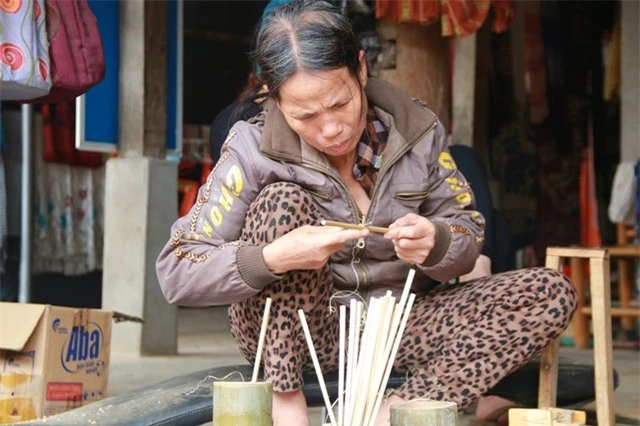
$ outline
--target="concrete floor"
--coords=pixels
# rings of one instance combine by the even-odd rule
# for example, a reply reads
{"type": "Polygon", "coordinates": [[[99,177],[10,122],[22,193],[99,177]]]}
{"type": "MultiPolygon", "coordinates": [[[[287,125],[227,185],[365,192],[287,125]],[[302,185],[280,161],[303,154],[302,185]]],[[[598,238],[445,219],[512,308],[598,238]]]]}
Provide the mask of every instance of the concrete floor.
{"type": "MultiPolygon", "coordinates": [[[[179,312],[179,336],[178,341],[179,355],[146,357],[116,352],[112,352],[108,394],[113,396],[186,373],[202,370],[212,367],[247,363],[240,354],[228,330],[226,308],[191,309],[181,308],[179,312]]],[[[614,367],[620,375],[621,383],[615,394],[616,414],[627,424],[640,424],[640,352],[632,350],[614,350],[614,367]]],[[[592,362],[593,351],[570,348],[561,348],[561,357],[570,357],[578,362],[592,362]]],[[[471,414],[462,414],[459,420],[459,426],[472,425],[477,426],[494,424],[476,421],[471,414]]],[[[321,408],[310,408],[310,416],[313,426],[321,424],[321,408]]],[[[589,404],[581,409],[594,410],[595,404],[589,404]]]]}

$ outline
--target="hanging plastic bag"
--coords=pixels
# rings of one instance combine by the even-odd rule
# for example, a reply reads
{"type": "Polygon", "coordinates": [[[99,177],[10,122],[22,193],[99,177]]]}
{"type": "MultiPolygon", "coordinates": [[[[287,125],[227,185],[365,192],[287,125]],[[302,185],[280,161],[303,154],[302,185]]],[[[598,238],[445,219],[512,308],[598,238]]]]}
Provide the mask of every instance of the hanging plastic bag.
{"type": "Polygon", "coordinates": [[[45,25],[45,13],[44,0],[2,0],[0,4],[0,100],[20,100],[36,98],[48,94],[51,88],[52,83],[50,71],[49,45],[45,25]]]}
{"type": "Polygon", "coordinates": [[[612,223],[623,223],[629,225],[635,225],[637,180],[634,172],[635,162],[630,161],[620,163],[617,167],[614,177],[611,194],[610,202],[608,208],[608,216],[612,223]]]}
{"type": "Polygon", "coordinates": [[[105,74],[105,67],[102,43],[96,19],[86,0],[45,0],[47,21],[47,30],[50,46],[52,88],[48,95],[29,101],[40,103],[55,103],[74,99],[102,80],[105,74]]]}

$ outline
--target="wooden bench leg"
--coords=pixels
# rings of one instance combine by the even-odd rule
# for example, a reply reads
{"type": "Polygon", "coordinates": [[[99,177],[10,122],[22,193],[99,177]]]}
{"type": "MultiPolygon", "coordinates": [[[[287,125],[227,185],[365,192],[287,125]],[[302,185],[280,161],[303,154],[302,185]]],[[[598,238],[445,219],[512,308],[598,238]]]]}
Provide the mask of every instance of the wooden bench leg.
{"type": "Polygon", "coordinates": [[[572,280],[577,293],[578,302],[578,306],[573,318],[574,346],[578,348],[589,348],[589,317],[583,312],[583,308],[587,305],[586,300],[585,271],[587,264],[587,259],[583,258],[573,257],[568,261],[570,261],[572,280]]]}
{"type": "MultiPolygon", "coordinates": [[[[562,258],[589,258],[592,322],[594,341],[595,386],[596,402],[598,425],[605,426],[614,426],[615,415],[613,393],[613,366],[611,312],[610,268],[609,253],[603,249],[571,248],[554,247],[547,249],[546,267],[559,269],[562,258]]],[[[542,352],[543,361],[541,365],[539,395],[539,408],[545,408],[554,407],[556,401],[558,342],[557,338],[553,343],[542,352]]],[[[584,269],[581,265],[573,271],[584,269]]]]}
{"type": "Polygon", "coordinates": [[[557,402],[558,361],[559,357],[560,338],[557,338],[541,352],[538,398],[538,408],[548,408],[555,407],[557,402]]]}
{"type": "Polygon", "coordinates": [[[614,403],[613,399],[612,348],[611,304],[609,268],[609,257],[594,257],[590,259],[591,278],[590,282],[593,332],[594,338],[595,374],[595,385],[597,418],[599,426],[613,426],[615,418],[614,403]]]}
{"type": "MultiPolygon", "coordinates": [[[[633,268],[632,266],[633,258],[624,258],[617,261],[618,268],[619,284],[618,288],[619,296],[620,308],[630,308],[634,292],[633,288],[634,284],[633,273],[632,275],[633,268]]],[[[621,325],[623,330],[632,330],[634,327],[634,318],[629,316],[621,317],[621,325]]]]}
{"type": "MultiPolygon", "coordinates": [[[[538,398],[538,407],[543,408],[556,407],[557,393],[558,365],[560,341],[560,337],[553,341],[550,345],[543,350],[541,354],[540,371],[538,398]]],[[[545,262],[546,267],[554,269],[561,270],[561,256],[547,255],[545,262]]]]}

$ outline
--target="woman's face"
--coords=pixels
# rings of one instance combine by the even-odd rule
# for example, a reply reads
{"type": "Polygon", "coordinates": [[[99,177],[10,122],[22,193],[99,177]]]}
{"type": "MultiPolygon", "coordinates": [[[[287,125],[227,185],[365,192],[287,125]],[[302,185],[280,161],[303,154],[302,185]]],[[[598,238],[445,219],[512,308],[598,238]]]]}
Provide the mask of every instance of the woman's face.
{"type": "Polygon", "coordinates": [[[363,90],[366,83],[366,68],[364,64],[364,52],[361,52],[361,71],[358,76],[361,84],[351,75],[346,67],[334,70],[310,73],[303,71],[298,72],[291,77],[280,87],[278,105],[290,127],[308,144],[331,157],[340,157],[347,156],[354,152],[365,126],[367,105],[363,90]]]}

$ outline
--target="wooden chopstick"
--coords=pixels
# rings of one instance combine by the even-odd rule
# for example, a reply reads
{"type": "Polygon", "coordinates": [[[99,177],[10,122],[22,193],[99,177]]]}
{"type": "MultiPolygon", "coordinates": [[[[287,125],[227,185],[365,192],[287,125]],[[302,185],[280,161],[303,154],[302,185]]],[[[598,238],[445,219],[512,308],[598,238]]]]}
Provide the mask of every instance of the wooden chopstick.
{"type": "Polygon", "coordinates": [[[389,228],[374,226],[365,225],[359,224],[353,224],[335,221],[327,220],[323,219],[321,222],[322,225],[327,226],[336,226],[341,227],[345,229],[351,229],[358,230],[367,229],[371,232],[385,234],[389,231],[389,228]]]}

